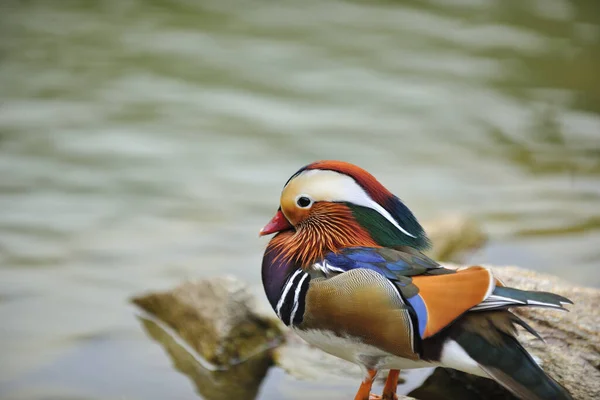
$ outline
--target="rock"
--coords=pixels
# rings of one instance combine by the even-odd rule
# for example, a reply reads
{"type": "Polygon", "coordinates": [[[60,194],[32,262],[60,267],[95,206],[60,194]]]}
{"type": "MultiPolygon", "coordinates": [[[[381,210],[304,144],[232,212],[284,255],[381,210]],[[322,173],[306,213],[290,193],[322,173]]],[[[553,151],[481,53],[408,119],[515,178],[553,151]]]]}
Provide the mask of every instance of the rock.
{"type": "Polygon", "coordinates": [[[205,360],[218,368],[236,364],[271,346],[281,338],[281,332],[276,322],[255,313],[255,299],[246,284],[234,277],[226,276],[185,283],[175,289],[161,293],[153,293],[134,298],[133,303],[165,323],[171,328],[205,360]]]}
{"type": "Polygon", "coordinates": [[[504,267],[493,269],[506,285],[522,289],[552,292],[569,298],[574,304],[566,307],[570,309],[569,313],[537,308],[522,308],[512,310],[529,323],[545,340],[545,344],[527,334],[520,335],[520,340],[528,351],[538,357],[544,370],[567,388],[575,399],[600,399],[600,289],[577,287],[556,277],[516,267],[504,267]]]}
{"type": "Polygon", "coordinates": [[[450,214],[440,218],[425,222],[423,226],[433,244],[431,249],[425,253],[430,257],[436,260],[445,261],[460,262],[466,254],[478,249],[486,243],[487,237],[480,224],[474,219],[464,215],[458,214],[450,214]]]}
{"type": "Polygon", "coordinates": [[[147,333],[165,348],[177,369],[185,374],[194,382],[199,393],[207,400],[252,399],[256,397],[261,383],[272,363],[271,349],[282,342],[282,334],[277,322],[256,312],[255,298],[247,285],[235,278],[226,276],[185,283],[175,289],[161,293],[152,293],[134,298],[132,302],[144,310],[139,316],[147,333]]]}
{"type": "Polygon", "coordinates": [[[272,364],[272,355],[268,352],[261,352],[242,363],[229,366],[225,369],[203,368],[198,356],[185,345],[182,345],[181,339],[178,335],[174,335],[154,320],[141,318],[142,324],[147,333],[162,346],[170,357],[176,369],[187,376],[194,384],[202,399],[211,400],[252,399],[256,398],[263,380],[272,364]]]}

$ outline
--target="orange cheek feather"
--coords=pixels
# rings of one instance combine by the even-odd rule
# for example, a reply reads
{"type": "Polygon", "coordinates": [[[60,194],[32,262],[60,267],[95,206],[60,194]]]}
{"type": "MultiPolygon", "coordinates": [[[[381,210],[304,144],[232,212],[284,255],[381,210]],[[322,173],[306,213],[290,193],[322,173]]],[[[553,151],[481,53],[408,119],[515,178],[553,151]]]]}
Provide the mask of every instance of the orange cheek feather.
{"type": "MultiPolygon", "coordinates": [[[[286,210],[286,217],[297,226],[293,235],[286,235],[273,242],[273,249],[278,251],[281,256],[299,263],[302,267],[306,268],[316,261],[320,259],[328,252],[335,252],[343,248],[356,246],[379,247],[369,234],[355,220],[350,209],[346,206],[341,204],[323,202],[314,204],[312,208],[306,209],[286,210]]],[[[282,203],[282,211],[286,205],[282,203]]]]}
{"type": "Polygon", "coordinates": [[[282,210],[284,214],[290,223],[295,226],[300,223],[308,217],[310,213],[310,209],[301,209],[293,205],[290,207],[286,205],[282,204],[282,210]]]}

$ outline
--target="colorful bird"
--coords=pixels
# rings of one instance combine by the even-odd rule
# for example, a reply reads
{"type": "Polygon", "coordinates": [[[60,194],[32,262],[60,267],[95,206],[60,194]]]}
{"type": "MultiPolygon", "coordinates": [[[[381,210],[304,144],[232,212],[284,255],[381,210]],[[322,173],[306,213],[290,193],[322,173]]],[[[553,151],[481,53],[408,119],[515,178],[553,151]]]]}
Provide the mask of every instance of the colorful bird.
{"type": "Polygon", "coordinates": [[[489,269],[477,266],[457,270],[444,268],[420,252],[430,246],[426,233],[408,207],[366,171],[354,165],[339,161],[318,161],[302,168],[287,181],[281,194],[280,207],[273,219],[261,230],[260,235],[276,234],[267,245],[262,264],[262,279],[267,298],[279,318],[307,342],[333,355],[357,364],[364,370],[365,376],[354,400],[395,399],[399,369],[442,366],[493,379],[521,399],[572,399],[567,391],[544,372],[515,338],[517,324],[539,338],[531,327],[506,309],[511,307],[536,306],[564,309],[563,304],[573,304],[568,299],[551,293],[520,290],[503,286],[489,269]],[[381,397],[369,393],[378,370],[390,370],[381,397]]]}

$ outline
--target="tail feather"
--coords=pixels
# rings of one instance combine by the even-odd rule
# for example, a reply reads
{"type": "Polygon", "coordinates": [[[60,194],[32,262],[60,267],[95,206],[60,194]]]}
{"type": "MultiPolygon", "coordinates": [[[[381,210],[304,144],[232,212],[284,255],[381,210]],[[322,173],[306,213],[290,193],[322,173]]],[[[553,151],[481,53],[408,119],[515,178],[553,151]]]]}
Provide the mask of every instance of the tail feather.
{"type": "Polygon", "coordinates": [[[528,291],[512,288],[500,286],[496,286],[491,294],[482,302],[470,310],[473,311],[483,311],[505,309],[510,307],[531,306],[546,307],[568,311],[564,306],[566,304],[573,304],[570,300],[562,296],[547,292],[533,291],[528,291]]]}
{"type": "Polygon", "coordinates": [[[479,366],[482,370],[516,396],[522,399],[529,400],[555,399],[560,400],[572,400],[571,396],[566,389],[546,374],[517,340],[514,336],[514,323],[518,324],[539,337],[532,328],[509,312],[503,311],[484,313],[474,313],[468,314],[456,324],[450,335],[456,342],[479,366]]]}
{"type": "Polygon", "coordinates": [[[513,323],[519,325],[532,335],[541,341],[545,343],[545,341],[540,334],[536,331],[527,323],[523,320],[517,316],[513,314],[511,314],[513,323]]]}
{"type": "Polygon", "coordinates": [[[564,387],[546,374],[520,344],[515,338],[505,335],[506,343],[506,348],[495,363],[486,365],[480,364],[481,368],[499,383],[516,396],[524,400],[561,399],[572,399],[572,397],[564,387]]]}

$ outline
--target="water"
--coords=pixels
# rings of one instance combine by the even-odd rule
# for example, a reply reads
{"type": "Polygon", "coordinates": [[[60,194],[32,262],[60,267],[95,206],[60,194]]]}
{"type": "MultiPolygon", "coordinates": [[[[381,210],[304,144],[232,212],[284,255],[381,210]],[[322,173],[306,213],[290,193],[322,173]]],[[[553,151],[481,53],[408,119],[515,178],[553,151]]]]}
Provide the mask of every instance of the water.
{"type": "MultiPolygon", "coordinates": [[[[483,1],[338,1],[148,1],[58,2],[3,0],[0,6],[0,350],[0,399],[195,399],[193,384],[174,370],[163,350],[147,337],[128,305],[128,298],[143,291],[168,288],[185,279],[232,273],[251,283],[259,291],[259,264],[264,243],[256,234],[274,212],[282,183],[300,166],[317,159],[334,158],[355,162],[374,173],[424,220],[449,211],[463,211],[480,219],[493,240],[471,260],[518,265],[558,275],[574,283],[599,287],[600,184],[600,14],[596,0],[483,1]]],[[[273,369],[261,390],[261,399],[296,398],[303,391],[330,398],[350,398],[355,387],[296,381],[273,369]]]]}

